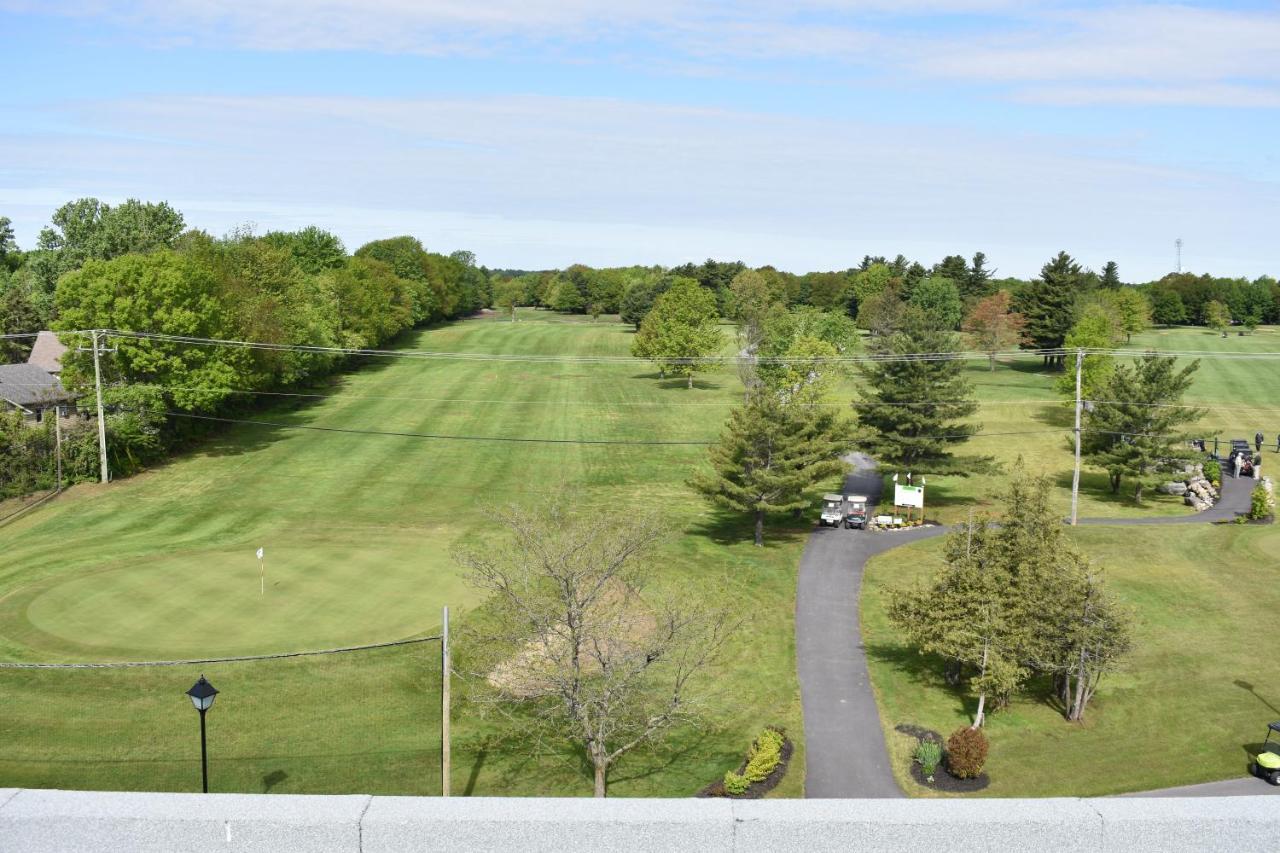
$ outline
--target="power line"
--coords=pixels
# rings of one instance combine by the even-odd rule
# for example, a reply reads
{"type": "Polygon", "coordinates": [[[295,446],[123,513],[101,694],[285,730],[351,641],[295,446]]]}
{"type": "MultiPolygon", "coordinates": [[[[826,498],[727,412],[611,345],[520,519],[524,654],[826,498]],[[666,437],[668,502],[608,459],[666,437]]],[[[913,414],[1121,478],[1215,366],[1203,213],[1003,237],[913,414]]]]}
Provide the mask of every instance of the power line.
{"type": "MultiPolygon", "coordinates": [[[[529,437],[477,436],[358,429],[282,423],[278,422],[221,417],[174,412],[157,412],[170,416],[227,423],[242,424],[284,429],[317,431],[330,433],[463,441],[568,445],[647,446],[709,446],[715,444],[719,439],[680,440],[564,439],[529,437]]],[[[1064,429],[1040,429],[952,434],[936,434],[912,436],[916,438],[957,439],[985,436],[1004,436],[1061,433],[1064,429]]]]}
{"type": "Polygon", "coordinates": [[[102,669],[177,666],[232,663],[328,655],[417,644],[441,640],[439,635],[356,646],[319,650],[232,657],[180,660],[118,662],[48,663],[0,662],[0,669],[102,669]]]}
{"type": "MultiPolygon", "coordinates": [[[[644,360],[631,356],[579,356],[559,354],[548,355],[459,352],[455,351],[358,349],[205,338],[157,333],[103,330],[110,336],[201,346],[222,346],[235,348],[323,355],[386,357],[432,360],[438,359],[472,361],[631,365],[644,360]]],[[[908,361],[943,361],[989,359],[993,354],[987,352],[950,351],[946,352],[893,353],[822,357],[752,356],[698,356],[678,357],[661,360],[673,364],[851,364],[908,361]]],[[[995,358],[1061,355],[1067,350],[1052,349],[1048,350],[1016,350],[995,352],[995,358]]]]}
{"type": "MultiPolygon", "coordinates": [[[[634,364],[642,359],[631,356],[592,356],[557,354],[545,355],[422,350],[387,350],[274,343],[119,330],[100,330],[108,336],[208,347],[222,347],[319,355],[497,362],[592,364],[634,364]]],[[[966,350],[913,353],[872,353],[826,357],[748,356],[693,356],[662,359],[673,364],[807,364],[850,365],[887,362],[965,361],[1039,357],[1056,357],[1074,354],[1077,349],[1058,347],[1032,350],[1020,349],[991,352],[966,350]]],[[[1121,348],[1085,348],[1084,354],[1139,358],[1151,354],[1167,357],[1258,360],[1263,359],[1280,359],[1280,352],[1270,351],[1257,352],[1137,349],[1121,348]]],[[[92,335],[90,330],[75,330],[58,334],[92,335]]]]}

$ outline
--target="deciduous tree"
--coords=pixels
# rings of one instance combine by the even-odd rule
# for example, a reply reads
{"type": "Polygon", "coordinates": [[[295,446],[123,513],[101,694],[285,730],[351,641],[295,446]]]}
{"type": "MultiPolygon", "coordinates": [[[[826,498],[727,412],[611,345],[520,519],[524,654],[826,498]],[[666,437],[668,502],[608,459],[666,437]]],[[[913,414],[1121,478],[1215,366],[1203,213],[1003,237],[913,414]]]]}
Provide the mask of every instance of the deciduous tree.
{"type": "Polygon", "coordinates": [[[1027,318],[1011,309],[1009,292],[999,291],[976,303],[964,322],[964,331],[970,334],[976,348],[988,354],[990,370],[995,371],[997,353],[1018,347],[1026,340],[1024,330],[1027,318]]]}
{"type": "MultiPolygon", "coordinates": [[[[1099,304],[1090,304],[1083,311],[1064,341],[1064,347],[1069,350],[1104,350],[1112,347],[1119,332],[1117,316],[1099,304]]],[[[1114,370],[1115,357],[1104,353],[1087,353],[1081,366],[1081,394],[1085,400],[1098,399],[1101,390],[1114,370]]],[[[1076,379],[1074,370],[1067,370],[1058,378],[1057,387],[1059,392],[1074,400],[1076,391],[1076,379]]]]}
{"type": "Polygon", "coordinates": [[[655,301],[653,308],[642,322],[633,342],[632,355],[656,362],[664,375],[668,372],[687,377],[687,386],[692,388],[694,374],[707,369],[709,365],[703,359],[716,353],[724,340],[719,329],[715,295],[692,280],[677,278],[668,290],[655,301]]]}
{"type": "Polygon", "coordinates": [[[922,280],[912,291],[909,303],[924,312],[940,328],[953,331],[959,328],[963,313],[963,305],[959,291],[954,280],[936,275],[931,275],[922,280]]]}
{"type": "Polygon", "coordinates": [[[463,636],[459,664],[472,670],[474,695],[511,715],[531,744],[545,737],[576,746],[594,769],[594,796],[606,797],[610,771],[635,748],[658,743],[674,728],[690,720],[696,707],[698,683],[733,630],[726,617],[688,604],[688,598],[664,597],[648,586],[654,548],[666,535],[653,519],[631,513],[623,526],[606,513],[551,507],[540,512],[518,507],[506,513],[511,539],[499,547],[462,549],[455,558],[476,590],[489,596],[485,612],[463,636]]]}
{"type": "Polygon", "coordinates": [[[1233,318],[1230,310],[1226,304],[1217,300],[1212,300],[1206,304],[1204,312],[1206,325],[1218,332],[1224,334],[1231,324],[1233,318]]]}

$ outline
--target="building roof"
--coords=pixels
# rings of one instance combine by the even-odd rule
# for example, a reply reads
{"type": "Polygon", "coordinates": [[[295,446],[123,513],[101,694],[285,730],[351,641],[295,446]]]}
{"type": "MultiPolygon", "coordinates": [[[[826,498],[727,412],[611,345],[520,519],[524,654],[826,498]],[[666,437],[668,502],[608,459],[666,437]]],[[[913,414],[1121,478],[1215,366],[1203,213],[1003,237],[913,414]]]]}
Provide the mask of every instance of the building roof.
{"type": "Polygon", "coordinates": [[[40,408],[62,402],[72,402],[76,398],[64,390],[58,379],[46,370],[36,365],[27,364],[0,365],[0,400],[25,409],[40,408]]]}
{"type": "Polygon", "coordinates": [[[28,360],[28,364],[36,365],[55,375],[61,372],[61,359],[67,349],[52,331],[39,331],[28,360]]]}

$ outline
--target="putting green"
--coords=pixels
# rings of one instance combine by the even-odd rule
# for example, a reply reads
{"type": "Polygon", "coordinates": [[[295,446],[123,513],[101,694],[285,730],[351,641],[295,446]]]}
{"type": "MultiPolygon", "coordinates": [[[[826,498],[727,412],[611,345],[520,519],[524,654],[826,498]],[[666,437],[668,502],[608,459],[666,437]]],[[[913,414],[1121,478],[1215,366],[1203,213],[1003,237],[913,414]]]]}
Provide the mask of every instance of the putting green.
{"type": "Polygon", "coordinates": [[[409,543],[388,542],[385,533],[375,542],[364,544],[300,539],[275,542],[267,554],[264,584],[251,544],[222,549],[194,549],[112,562],[74,574],[60,574],[14,592],[5,602],[4,611],[21,610],[26,624],[23,639],[30,648],[58,655],[165,658],[224,656],[321,648],[393,640],[433,630],[439,623],[439,601],[469,603],[472,598],[456,574],[426,552],[421,560],[404,561],[409,543]]]}

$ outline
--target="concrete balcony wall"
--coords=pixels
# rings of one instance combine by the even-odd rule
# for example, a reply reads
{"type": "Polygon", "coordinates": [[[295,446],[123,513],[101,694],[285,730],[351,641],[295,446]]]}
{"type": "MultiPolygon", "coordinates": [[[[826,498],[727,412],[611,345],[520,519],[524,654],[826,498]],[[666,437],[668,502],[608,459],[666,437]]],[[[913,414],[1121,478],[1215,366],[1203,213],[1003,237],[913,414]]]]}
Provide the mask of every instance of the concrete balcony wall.
{"type": "Polygon", "coordinates": [[[795,800],[745,801],[678,799],[633,800],[456,798],[126,793],[0,789],[0,852],[93,851],[97,853],[169,851],[269,851],[273,853],[406,853],[410,851],[661,851],[667,853],[722,851],[767,851],[774,852],[968,850],[1011,851],[1274,851],[1280,848],[1280,796],[1181,799],[907,800],[795,800]]]}

